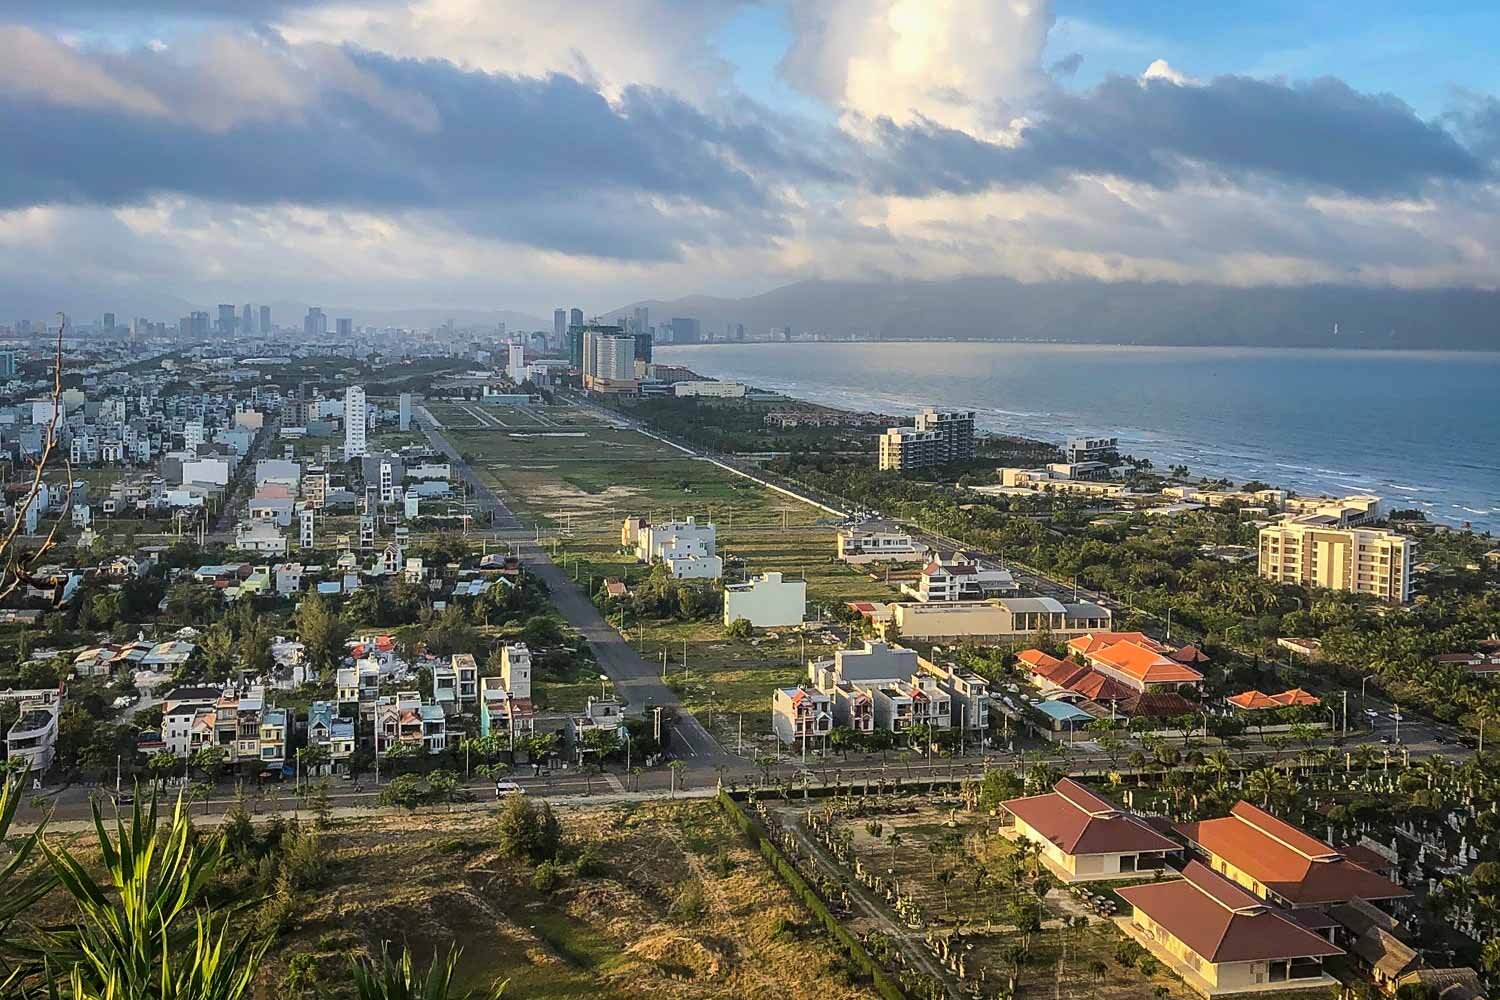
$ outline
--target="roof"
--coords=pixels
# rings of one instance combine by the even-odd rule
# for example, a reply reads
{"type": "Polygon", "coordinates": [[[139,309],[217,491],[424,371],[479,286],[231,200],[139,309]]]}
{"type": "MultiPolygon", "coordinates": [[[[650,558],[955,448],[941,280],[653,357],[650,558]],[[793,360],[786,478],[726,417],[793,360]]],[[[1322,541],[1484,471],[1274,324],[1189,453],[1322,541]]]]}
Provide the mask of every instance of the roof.
{"type": "Polygon", "coordinates": [[[1154,649],[1129,641],[1121,641],[1103,647],[1087,654],[1096,665],[1108,667],[1144,683],[1193,683],[1203,680],[1203,675],[1197,670],[1169,659],[1154,649]]]}
{"type": "Polygon", "coordinates": [[[1099,632],[1082,635],[1068,641],[1067,646],[1069,650],[1083,655],[1087,655],[1110,645],[1124,641],[1129,641],[1148,648],[1159,650],[1163,648],[1143,632],[1099,632]]]}
{"type": "Polygon", "coordinates": [[[1091,722],[1093,717],[1086,712],[1070,704],[1060,701],[1043,701],[1035,704],[1035,708],[1044,714],[1059,722],[1091,722]]]}
{"type": "Polygon", "coordinates": [[[1286,912],[1270,905],[1197,862],[1189,862],[1180,879],[1129,886],[1115,890],[1120,897],[1153,920],[1205,960],[1213,964],[1339,955],[1344,952],[1320,935],[1296,923],[1286,912]]]}
{"type": "Polygon", "coordinates": [[[1070,855],[1087,854],[1130,853],[1142,851],[1174,851],[1179,846],[1131,814],[1072,779],[1065,778],[1058,781],[1051,793],[1005,801],[1003,806],[1032,829],[1070,855]]]}
{"type": "Polygon", "coordinates": [[[1300,688],[1295,688],[1273,695],[1266,695],[1255,688],[1230,697],[1226,700],[1235,707],[1244,710],[1261,710],[1281,708],[1293,706],[1308,706],[1321,704],[1321,700],[1300,688]]]}
{"type": "Polygon", "coordinates": [[[1167,655],[1178,663],[1206,663],[1210,661],[1210,657],[1195,645],[1189,644],[1167,655]]]}
{"type": "Polygon", "coordinates": [[[1296,905],[1342,902],[1358,897],[1371,901],[1411,896],[1410,891],[1351,861],[1334,848],[1248,802],[1239,801],[1227,817],[1176,825],[1177,832],[1212,855],[1219,857],[1265,886],[1266,890],[1296,905]]]}
{"type": "Polygon", "coordinates": [[[1398,984],[1419,983],[1436,989],[1439,1000],[1475,1000],[1484,996],[1483,986],[1476,972],[1471,968],[1418,969],[1401,976],[1398,984]]]}
{"type": "Polygon", "coordinates": [[[1029,668],[1034,672],[1059,665],[1064,662],[1042,650],[1033,648],[1022,651],[1016,654],[1017,661],[1029,668]]]}

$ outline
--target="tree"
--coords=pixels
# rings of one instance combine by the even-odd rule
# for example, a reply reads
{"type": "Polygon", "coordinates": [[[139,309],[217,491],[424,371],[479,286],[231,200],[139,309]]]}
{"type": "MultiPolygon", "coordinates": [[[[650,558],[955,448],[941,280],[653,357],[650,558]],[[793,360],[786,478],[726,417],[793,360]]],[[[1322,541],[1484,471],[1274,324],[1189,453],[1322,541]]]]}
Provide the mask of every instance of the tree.
{"type": "Polygon", "coordinates": [[[560,826],[548,803],[543,802],[539,808],[532,800],[521,794],[513,794],[507,797],[497,820],[497,838],[502,855],[519,859],[527,859],[537,863],[555,858],[561,841],[560,826]]]}
{"type": "Polygon", "coordinates": [[[753,627],[750,621],[744,618],[736,618],[726,628],[726,635],[731,638],[740,639],[750,639],[753,635],[753,627]]]}
{"type": "Polygon", "coordinates": [[[595,755],[595,760],[601,772],[603,771],[605,760],[611,755],[619,751],[620,741],[616,732],[594,727],[583,734],[580,740],[580,747],[583,752],[595,755]]]}
{"type": "Polygon", "coordinates": [[[299,636],[306,648],[308,657],[316,667],[327,668],[337,665],[343,657],[345,640],[348,636],[347,626],[321,595],[315,594],[305,599],[296,611],[295,622],[299,636]]]}

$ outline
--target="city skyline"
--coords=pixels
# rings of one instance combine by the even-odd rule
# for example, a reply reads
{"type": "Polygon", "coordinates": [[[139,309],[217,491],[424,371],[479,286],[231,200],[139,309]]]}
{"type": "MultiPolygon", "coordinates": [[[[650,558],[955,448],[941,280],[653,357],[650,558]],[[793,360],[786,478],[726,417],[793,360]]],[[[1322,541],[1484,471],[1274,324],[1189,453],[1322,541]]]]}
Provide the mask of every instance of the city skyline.
{"type": "Polygon", "coordinates": [[[665,0],[590,5],[587,17],[519,3],[282,0],[263,3],[27,3],[0,14],[4,126],[17,139],[0,160],[0,299],[25,292],[119,297],[122,317],[145,294],[191,303],[362,303],[374,308],[510,309],[545,318],[557,302],[586,298],[599,310],[695,294],[745,296],[807,278],[868,279],[1002,275],[1031,282],[1076,277],[1244,285],[1325,283],[1430,287],[1493,287],[1497,249],[1495,157],[1500,141],[1496,71],[1484,55],[1500,15],[1473,3],[1447,3],[1416,18],[1391,2],[1366,5],[1357,26],[1337,11],[1286,4],[1234,4],[1176,17],[1101,0],[1032,3],[681,3],[665,0]]]}

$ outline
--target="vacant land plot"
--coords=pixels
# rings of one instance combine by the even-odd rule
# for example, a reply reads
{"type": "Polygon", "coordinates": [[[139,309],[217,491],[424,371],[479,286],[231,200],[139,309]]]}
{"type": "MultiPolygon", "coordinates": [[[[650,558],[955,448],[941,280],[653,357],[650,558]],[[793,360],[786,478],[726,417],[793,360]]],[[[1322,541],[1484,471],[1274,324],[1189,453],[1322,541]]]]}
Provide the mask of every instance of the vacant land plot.
{"type": "MultiPolygon", "coordinates": [[[[505,995],[536,1000],[638,998],[796,998],[846,1000],[874,995],[849,981],[841,959],[808,915],[727,824],[712,802],[565,809],[559,814],[564,840],[555,885],[534,878],[534,865],[500,854],[493,812],[381,816],[337,822],[317,836],[324,863],[319,881],[288,906],[279,939],[258,971],[260,997],[351,997],[350,957],[379,951],[382,942],[408,943],[422,962],[456,944],[462,948],[456,994],[509,980],[505,995]],[[284,978],[293,961],[312,964],[295,987],[284,978]]],[[[57,892],[31,915],[39,922],[68,918],[72,904],[57,892]]]]}

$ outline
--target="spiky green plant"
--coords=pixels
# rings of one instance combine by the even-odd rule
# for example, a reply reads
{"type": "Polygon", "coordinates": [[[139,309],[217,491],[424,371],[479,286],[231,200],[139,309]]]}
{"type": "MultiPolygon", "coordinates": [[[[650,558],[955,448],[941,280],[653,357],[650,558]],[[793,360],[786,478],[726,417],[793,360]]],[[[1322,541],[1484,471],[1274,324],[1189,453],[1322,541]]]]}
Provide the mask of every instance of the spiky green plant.
{"type": "MultiPolygon", "coordinates": [[[[446,958],[436,955],[424,973],[417,969],[408,945],[398,958],[393,958],[387,946],[382,948],[378,965],[373,959],[360,959],[353,962],[353,974],[358,1000],[454,1000],[452,982],[460,951],[455,947],[450,949],[446,958]]],[[[500,1000],[507,984],[501,981],[487,994],[481,995],[491,1000],[500,1000]]],[[[469,993],[468,1000],[476,1000],[481,994],[469,993]]]]}
{"type": "Polygon", "coordinates": [[[17,917],[24,913],[46,893],[53,883],[52,875],[45,867],[36,863],[41,835],[41,824],[33,833],[11,840],[11,831],[21,799],[24,775],[0,775],[0,996],[8,996],[17,989],[26,966],[18,943],[11,938],[11,928],[17,917]]]}
{"type": "Polygon", "coordinates": [[[223,837],[205,838],[194,835],[182,797],[178,797],[169,822],[158,824],[157,799],[152,795],[145,809],[138,797],[127,820],[117,816],[113,837],[106,828],[97,801],[91,810],[106,878],[101,884],[70,851],[41,845],[58,880],[77,903],[76,921],[45,933],[45,962],[52,995],[77,1000],[238,1000],[249,995],[257,967],[272,939],[249,931],[231,939],[228,927],[230,911],[216,910],[201,901],[202,892],[223,854],[223,837]]]}

